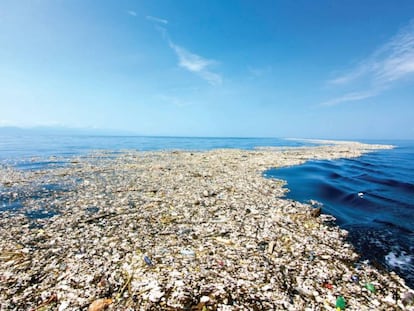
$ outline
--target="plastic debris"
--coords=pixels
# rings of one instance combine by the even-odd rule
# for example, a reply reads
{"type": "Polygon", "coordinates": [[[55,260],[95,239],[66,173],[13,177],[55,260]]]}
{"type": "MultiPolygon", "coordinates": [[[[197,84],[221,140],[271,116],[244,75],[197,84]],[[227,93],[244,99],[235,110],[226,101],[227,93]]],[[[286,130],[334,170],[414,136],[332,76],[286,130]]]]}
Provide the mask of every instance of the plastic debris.
{"type": "Polygon", "coordinates": [[[315,259],[315,252],[313,251],[311,251],[308,258],[311,262],[312,261],[315,259]]]}
{"type": "Polygon", "coordinates": [[[376,291],[374,284],[370,283],[367,283],[365,286],[365,288],[369,290],[370,292],[375,293],[376,291]]]}
{"type": "Polygon", "coordinates": [[[320,207],[316,207],[312,209],[310,213],[311,216],[314,217],[318,217],[321,215],[322,209],[320,207]]]}
{"type": "Polygon", "coordinates": [[[414,301],[414,293],[409,291],[405,293],[404,293],[401,300],[402,300],[403,305],[408,305],[413,303],[414,301]]]}
{"type": "Polygon", "coordinates": [[[351,277],[351,281],[354,283],[359,283],[359,277],[356,275],[352,275],[351,277]]]}
{"type": "Polygon", "coordinates": [[[195,252],[193,250],[189,249],[183,249],[179,252],[184,256],[188,256],[192,257],[195,256],[195,252]]]}
{"type": "Polygon", "coordinates": [[[333,289],[333,285],[329,283],[324,283],[323,286],[324,287],[331,290],[333,289]]]}
{"type": "Polygon", "coordinates": [[[336,302],[335,306],[337,310],[344,310],[346,306],[346,302],[343,296],[338,296],[336,300],[336,302]]]}
{"type": "Polygon", "coordinates": [[[275,241],[271,241],[268,245],[267,252],[268,254],[272,254],[275,248],[276,244],[276,242],[275,241]]]}
{"type": "Polygon", "coordinates": [[[88,311],[102,311],[106,309],[111,303],[112,305],[112,299],[100,298],[102,299],[98,299],[91,303],[89,307],[88,306],[88,311]]]}
{"type": "Polygon", "coordinates": [[[143,258],[145,262],[148,266],[153,266],[153,263],[150,258],[146,255],[145,254],[143,258]]]}

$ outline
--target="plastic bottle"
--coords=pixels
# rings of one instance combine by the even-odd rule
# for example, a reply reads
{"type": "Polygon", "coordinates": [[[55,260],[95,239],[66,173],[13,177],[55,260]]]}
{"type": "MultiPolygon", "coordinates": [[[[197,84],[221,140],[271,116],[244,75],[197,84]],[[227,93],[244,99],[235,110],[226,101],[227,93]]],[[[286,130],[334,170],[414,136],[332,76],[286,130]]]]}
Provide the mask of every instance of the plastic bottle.
{"type": "Polygon", "coordinates": [[[336,305],[335,305],[337,310],[339,311],[340,310],[344,310],[346,306],[346,302],[343,296],[338,296],[336,301],[336,305]]]}
{"type": "Polygon", "coordinates": [[[375,293],[376,291],[375,286],[371,283],[367,283],[365,286],[370,292],[375,293]]]}

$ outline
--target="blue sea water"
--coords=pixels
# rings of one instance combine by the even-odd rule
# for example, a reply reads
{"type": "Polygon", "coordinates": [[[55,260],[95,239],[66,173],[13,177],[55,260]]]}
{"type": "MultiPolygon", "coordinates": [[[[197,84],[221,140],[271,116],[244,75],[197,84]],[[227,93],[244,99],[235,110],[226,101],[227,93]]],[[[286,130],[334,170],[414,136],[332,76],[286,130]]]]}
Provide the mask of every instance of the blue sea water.
{"type": "MultiPolygon", "coordinates": [[[[312,143],[274,138],[225,138],[203,137],[199,138],[195,137],[157,137],[135,136],[93,136],[81,135],[77,136],[55,135],[0,135],[0,161],[11,160],[26,160],[37,157],[44,159],[51,156],[65,157],[88,153],[93,150],[108,150],[112,151],[129,150],[169,150],[173,149],[190,150],[205,150],[227,148],[252,149],[259,146],[300,146],[313,145],[312,143]]],[[[46,162],[41,165],[47,165],[46,162]]]]}
{"type": "MultiPolygon", "coordinates": [[[[267,170],[265,176],[287,180],[290,191],[286,197],[300,201],[317,200],[323,204],[323,212],[334,215],[339,225],[350,232],[349,238],[364,258],[396,272],[403,276],[411,287],[414,287],[414,141],[382,142],[397,145],[396,149],[379,151],[367,154],[359,158],[330,161],[311,161],[299,166],[267,170]]],[[[0,135],[0,165],[5,164],[24,170],[34,170],[65,165],[70,156],[82,155],[95,150],[119,151],[124,150],[169,150],[173,149],[198,150],[207,150],[219,148],[230,148],[251,149],[262,146],[303,146],[312,144],[293,140],[266,138],[201,138],[165,137],[107,136],[21,135],[0,135]]],[[[3,193],[0,184],[0,212],[7,209],[18,209],[21,205],[19,201],[12,201],[3,193]]],[[[45,196],[55,189],[41,188],[36,195],[45,196]]],[[[27,217],[39,218],[54,216],[36,212],[31,214],[27,217]]]]}
{"type": "Polygon", "coordinates": [[[368,259],[373,263],[394,271],[404,277],[410,286],[414,288],[414,141],[397,141],[384,143],[396,145],[395,149],[378,151],[364,155],[358,158],[350,159],[308,161],[303,165],[277,169],[272,169],[265,172],[265,176],[286,180],[290,191],[286,197],[299,201],[306,202],[310,200],[315,200],[322,203],[322,212],[335,216],[339,226],[349,231],[349,239],[356,247],[363,259],[368,259]]]}

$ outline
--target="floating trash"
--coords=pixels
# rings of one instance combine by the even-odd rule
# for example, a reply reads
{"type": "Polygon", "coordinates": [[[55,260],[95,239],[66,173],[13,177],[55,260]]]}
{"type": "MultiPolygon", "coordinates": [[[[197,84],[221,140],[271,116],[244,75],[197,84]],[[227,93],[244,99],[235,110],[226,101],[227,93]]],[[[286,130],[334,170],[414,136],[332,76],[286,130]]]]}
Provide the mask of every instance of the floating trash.
{"type": "Polygon", "coordinates": [[[414,304],[414,292],[408,291],[409,292],[405,292],[402,297],[402,302],[404,306],[406,306],[414,304]]]}
{"type": "Polygon", "coordinates": [[[89,307],[88,306],[88,311],[102,311],[106,309],[111,303],[112,305],[112,299],[108,299],[102,298],[103,299],[98,299],[91,303],[89,307]]]}
{"type": "Polygon", "coordinates": [[[375,293],[376,291],[375,286],[371,283],[367,283],[365,286],[365,288],[369,290],[371,293],[375,293]]]}
{"type": "Polygon", "coordinates": [[[356,275],[352,275],[351,277],[351,281],[354,283],[359,283],[359,277],[356,275]]]}
{"type": "Polygon", "coordinates": [[[87,213],[91,214],[95,214],[99,212],[100,208],[99,210],[99,207],[93,206],[89,207],[88,207],[85,209],[87,213]]]}
{"type": "Polygon", "coordinates": [[[324,287],[330,290],[334,289],[333,288],[333,285],[329,283],[324,283],[323,286],[324,287]]]}
{"type": "Polygon", "coordinates": [[[59,299],[49,305],[57,310],[84,309],[98,311],[106,309],[225,310],[236,306],[242,310],[279,310],[332,309],[336,298],[339,309],[370,309],[376,303],[388,303],[395,293],[400,308],[413,306],[410,298],[400,301],[407,289],[399,277],[376,269],[368,264],[361,265],[357,273],[367,277],[379,289],[375,296],[348,281],[356,274],[353,264],[359,259],[352,247],[346,247],[346,232],[328,223],[326,216],[312,217],[313,206],[284,199],[284,183],[263,178],[261,172],[270,167],[299,164],[309,159],[357,156],[373,147],[358,144],[323,147],[278,150],[214,150],[207,152],[139,152],[127,151],[117,154],[100,152],[68,160],[66,166],[33,171],[22,171],[0,166],[0,194],[8,198],[9,193],[18,193],[23,207],[16,213],[4,212],[0,218],[0,310],[35,310],[53,294],[59,299]],[[66,185],[66,191],[47,189],[38,196],[29,196],[46,185],[66,185]],[[29,218],[34,211],[57,211],[56,217],[29,218]],[[336,294],[341,293],[344,305],[336,294]]]}
{"type": "Polygon", "coordinates": [[[316,256],[314,251],[311,251],[308,257],[308,258],[310,261],[314,261],[315,260],[315,256],[316,256]]]}
{"type": "Polygon", "coordinates": [[[343,296],[338,296],[340,297],[337,297],[336,301],[335,306],[337,310],[344,310],[346,307],[346,302],[343,296]]]}
{"type": "Polygon", "coordinates": [[[195,256],[195,252],[193,250],[189,249],[183,249],[179,252],[184,256],[194,257],[195,256]]]}
{"type": "Polygon", "coordinates": [[[145,255],[143,258],[145,262],[148,266],[153,266],[153,263],[149,257],[145,255]]]}

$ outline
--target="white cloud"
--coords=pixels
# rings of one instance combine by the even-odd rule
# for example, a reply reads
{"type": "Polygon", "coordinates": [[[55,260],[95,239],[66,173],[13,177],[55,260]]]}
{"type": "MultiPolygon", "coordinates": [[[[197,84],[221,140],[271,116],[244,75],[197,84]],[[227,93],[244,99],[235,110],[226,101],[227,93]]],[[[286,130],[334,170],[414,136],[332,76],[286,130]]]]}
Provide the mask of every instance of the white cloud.
{"type": "Polygon", "coordinates": [[[329,81],[330,84],[340,85],[344,85],[352,82],[359,78],[368,72],[369,69],[367,67],[369,66],[366,64],[360,64],[359,66],[351,71],[338,76],[334,78],[329,81]]]}
{"type": "Polygon", "coordinates": [[[222,78],[218,73],[212,72],[209,68],[213,65],[217,63],[216,61],[207,59],[200,56],[196,54],[190,52],[182,47],[175,44],[169,40],[169,44],[171,48],[176,54],[178,58],[179,62],[179,66],[191,72],[196,74],[208,82],[213,85],[218,85],[222,83],[222,78]]]}
{"type": "Polygon", "coordinates": [[[219,74],[212,71],[211,67],[217,64],[217,61],[205,58],[201,56],[191,52],[181,46],[174,43],[169,37],[167,29],[158,24],[166,24],[169,22],[168,21],[157,17],[150,16],[146,16],[146,19],[158,23],[154,26],[161,34],[164,39],[168,42],[169,46],[175,53],[178,58],[178,65],[183,68],[197,75],[212,85],[218,85],[222,83],[222,78],[219,74]]]}
{"type": "Polygon", "coordinates": [[[329,100],[320,104],[322,106],[332,106],[337,105],[344,102],[348,102],[357,101],[365,99],[376,96],[379,93],[375,91],[368,91],[364,92],[356,92],[348,93],[339,97],[329,100]]]}
{"type": "Polygon", "coordinates": [[[146,19],[153,22],[164,24],[168,24],[168,20],[152,16],[146,16],[146,19]]]}
{"type": "Polygon", "coordinates": [[[330,80],[329,83],[339,86],[349,86],[353,84],[359,84],[363,83],[368,85],[368,91],[351,93],[326,102],[329,103],[338,104],[343,102],[359,100],[367,98],[363,96],[351,96],[354,94],[373,94],[367,97],[375,96],[385,90],[393,86],[397,82],[414,75],[414,19],[408,25],[399,30],[399,32],[371,55],[349,71],[330,80]]]}
{"type": "Polygon", "coordinates": [[[414,73],[414,19],[409,25],[404,28],[388,43],[376,53],[374,64],[371,66],[376,78],[380,83],[387,83],[401,79],[409,75],[414,73]]]}
{"type": "Polygon", "coordinates": [[[131,10],[127,11],[128,14],[135,17],[137,16],[137,13],[135,11],[131,10]]]}

